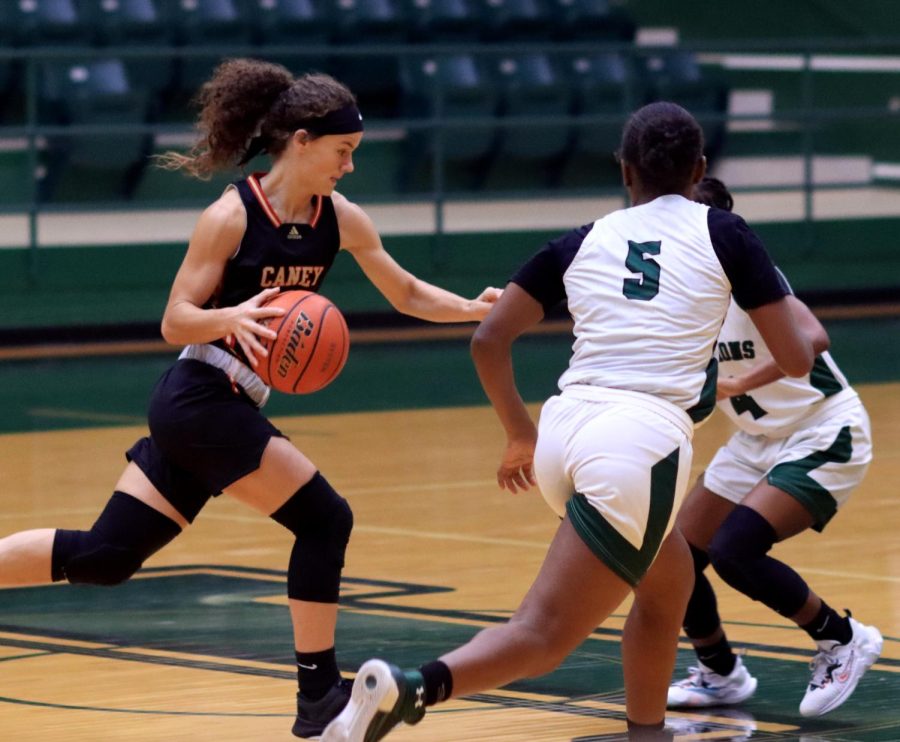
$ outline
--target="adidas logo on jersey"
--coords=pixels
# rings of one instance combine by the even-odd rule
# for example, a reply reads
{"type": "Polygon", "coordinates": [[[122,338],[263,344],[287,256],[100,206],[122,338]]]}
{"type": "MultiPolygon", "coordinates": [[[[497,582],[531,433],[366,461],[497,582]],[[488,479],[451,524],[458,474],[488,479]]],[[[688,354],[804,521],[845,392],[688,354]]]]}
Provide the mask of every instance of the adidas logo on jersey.
{"type": "Polygon", "coordinates": [[[287,236],[288,239],[302,239],[302,236],[296,226],[292,225],[289,230],[287,236]]]}

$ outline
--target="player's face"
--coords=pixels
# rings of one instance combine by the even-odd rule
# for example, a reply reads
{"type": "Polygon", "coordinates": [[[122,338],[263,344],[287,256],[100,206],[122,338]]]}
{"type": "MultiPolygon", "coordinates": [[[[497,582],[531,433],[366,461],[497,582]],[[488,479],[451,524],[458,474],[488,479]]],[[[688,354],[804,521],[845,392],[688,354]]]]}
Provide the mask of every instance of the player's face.
{"type": "Polygon", "coordinates": [[[306,176],[314,181],[314,191],[324,195],[330,195],[341,178],[354,170],[352,155],[359,145],[363,135],[362,131],[350,134],[324,135],[307,142],[305,154],[306,176]]]}

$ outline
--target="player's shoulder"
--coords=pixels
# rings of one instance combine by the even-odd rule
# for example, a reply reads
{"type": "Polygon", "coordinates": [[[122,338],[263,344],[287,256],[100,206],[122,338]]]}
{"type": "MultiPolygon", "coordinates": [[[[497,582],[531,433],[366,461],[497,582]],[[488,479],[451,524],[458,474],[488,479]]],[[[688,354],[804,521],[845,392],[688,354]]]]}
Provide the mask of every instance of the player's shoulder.
{"type": "Polygon", "coordinates": [[[736,230],[741,231],[749,230],[749,226],[741,215],[727,210],[714,207],[708,207],[708,212],[706,218],[711,231],[732,231],[736,230]]]}
{"type": "Polygon", "coordinates": [[[230,187],[223,192],[221,196],[209,205],[201,215],[198,226],[208,229],[227,232],[236,231],[242,231],[246,229],[247,219],[246,208],[236,188],[230,187]]]}
{"type": "Polygon", "coordinates": [[[365,224],[371,224],[371,220],[364,210],[357,204],[335,190],[331,195],[331,200],[335,213],[337,219],[342,228],[358,226],[365,224]]]}
{"type": "Polygon", "coordinates": [[[331,198],[341,238],[341,247],[351,251],[365,247],[379,247],[380,243],[376,228],[370,217],[361,207],[338,192],[333,191],[331,198]]]}

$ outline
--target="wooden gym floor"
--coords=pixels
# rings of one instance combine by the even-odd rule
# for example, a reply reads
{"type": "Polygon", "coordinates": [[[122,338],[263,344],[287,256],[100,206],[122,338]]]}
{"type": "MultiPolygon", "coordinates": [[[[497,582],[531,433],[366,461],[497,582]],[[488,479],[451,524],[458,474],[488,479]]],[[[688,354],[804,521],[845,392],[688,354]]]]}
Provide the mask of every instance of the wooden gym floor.
{"type": "MultiPolygon", "coordinates": [[[[290,740],[295,685],[283,579],[291,541],[285,530],[224,497],[213,500],[188,531],[148,563],[138,579],[112,589],[57,585],[0,591],[0,739],[20,741],[105,742],[290,740]]],[[[536,492],[513,496],[497,489],[492,476],[503,438],[490,408],[477,404],[317,415],[277,415],[276,422],[354,505],[356,524],[345,571],[338,642],[340,666],[349,674],[369,656],[382,656],[405,666],[430,659],[511,613],[530,584],[557,523],[536,492]]],[[[822,536],[810,532],[776,547],[775,553],[796,567],[827,601],[880,628],[886,638],[883,655],[844,708],[818,720],[802,720],[797,709],[807,678],[812,646],[804,634],[773,613],[716,582],[729,635],[761,682],[756,697],[739,709],[669,715],[682,740],[791,740],[845,742],[900,740],[900,548],[896,482],[900,480],[900,383],[857,384],[873,419],[876,457],[865,482],[822,536]]],[[[111,386],[103,400],[82,398],[67,360],[40,367],[42,386],[19,405],[33,412],[27,424],[6,425],[0,439],[0,535],[36,526],[88,527],[106,499],[124,462],[122,452],[145,430],[139,415],[149,388],[136,365],[120,382],[138,379],[143,390],[126,394],[111,386]],[[50,375],[59,380],[57,393],[46,388],[50,375]]],[[[625,729],[618,639],[627,603],[553,674],[437,708],[417,727],[397,731],[397,742],[595,741],[616,739],[625,729]]],[[[697,473],[729,431],[718,414],[695,437],[697,473]]],[[[683,672],[693,657],[684,644],[677,671],[683,672]]],[[[93,375],[109,372],[110,359],[97,359],[93,375]]],[[[145,359],[153,375],[169,359],[145,359]]],[[[37,367],[18,365],[15,374],[37,373],[37,367]]],[[[448,375],[442,380],[449,388],[460,381],[448,375]]],[[[439,388],[431,399],[448,400],[439,388]]]]}

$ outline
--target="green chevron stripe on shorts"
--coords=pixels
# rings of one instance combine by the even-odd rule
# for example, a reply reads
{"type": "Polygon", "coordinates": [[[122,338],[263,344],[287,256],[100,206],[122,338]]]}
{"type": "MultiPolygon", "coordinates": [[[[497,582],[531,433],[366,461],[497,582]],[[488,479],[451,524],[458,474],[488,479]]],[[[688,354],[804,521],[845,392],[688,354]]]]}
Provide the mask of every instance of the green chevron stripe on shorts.
{"type": "Polygon", "coordinates": [[[636,586],[652,562],[659,548],[673,508],[680,450],[676,448],[673,452],[653,466],[651,470],[650,505],[643,543],[639,550],[634,547],[592,507],[585,496],[577,492],[568,502],[565,508],[576,531],[593,553],[620,577],[631,585],[636,586]]]}
{"type": "Polygon", "coordinates": [[[810,384],[815,388],[824,394],[826,398],[840,392],[845,388],[833,373],[821,355],[816,357],[813,367],[810,373],[810,384]]]}
{"type": "Polygon", "coordinates": [[[852,457],[852,435],[849,426],[844,426],[828,449],[815,452],[801,459],[776,465],[766,476],[769,484],[782,490],[798,500],[815,518],[814,530],[821,531],[836,512],[837,504],[829,491],[808,475],[813,470],[827,463],[847,463],[852,457]]]}

